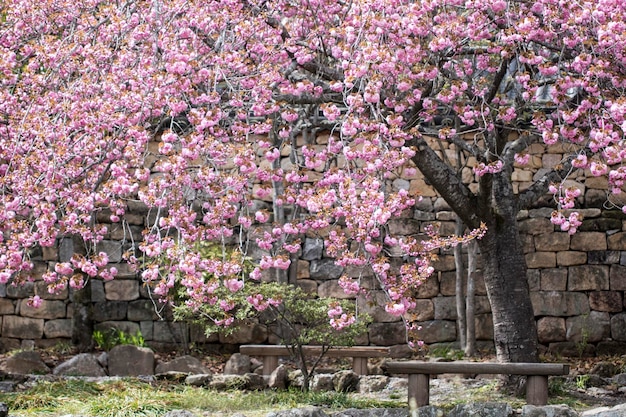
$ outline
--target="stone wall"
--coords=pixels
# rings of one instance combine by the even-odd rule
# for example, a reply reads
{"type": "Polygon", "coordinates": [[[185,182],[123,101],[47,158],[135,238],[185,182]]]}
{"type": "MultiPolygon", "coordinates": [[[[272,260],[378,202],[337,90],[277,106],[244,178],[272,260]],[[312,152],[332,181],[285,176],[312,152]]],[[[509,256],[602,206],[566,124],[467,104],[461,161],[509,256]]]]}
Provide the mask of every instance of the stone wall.
{"type": "MultiPolygon", "coordinates": [[[[572,236],[555,228],[549,221],[553,203],[547,197],[536,202],[536,208],[520,213],[519,220],[529,268],[528,277],[538,328],[539,341],[544,348],[567,353],[607,353],[626,350],[626,217],[620,210],[602,210],[606,197],[606,179],[591,177],[582,172],[575,173],[568,185],[581,188],[580,206],[585,219],[577,234],[572,236]]],[[[0,285],[0,348],[7,351],[27,343],[43,347],[71,342],[72,336],[81,337],[72,326],[74,316],[79,311],[90,311],[95,329],[104,329],[113,326],[132,334],[140,330],[146,341],[155,348],[182,348],[191,343],[212,344],[216,346],[250,343],[274,342],[261,325],[252,326],[230,336],[206,338],[201,331],[170,321],[167,309],[160,313],[137,277],[120,263],[124,247],[121,241],[125,234],[132,233],[135,241],[141,240],[141,232],[151,221],[148,211],[139,205],[131,206],[126,219],[130,229],[122,230],[115,225],[109,225],[109,235],[97,250],[106,251],[120,272],[114,281],[91,280],[86,297],[67,290],[59,295],[48,294],[44,281],[38,279],[23,286],[0,285]],[[36,294],[45,300],[38,310],[27,306],[26,298],[36,294]]],[[[452,252],[441,252],[436,263],[436,273],[416,291],[419,298],[415,320],[422,325],[421,337],[427,344],[450,343],[457,341],[455,295],[455,266],[452,252]]],[[[413,211],[389,223],[390,233],[409,235],[423,232],[426,226],[435,223],[440,225],[442,234],[453,234],[456,216],[419,174],[396,180],[390,185],[423,196],[413,211]]],[[[323,239],[309,237],[305,241],[298,263],[298,284],[322,295],[345,296],[336,282],[343,271],[324,255],[323,239]]],[[[360,306],[374,317],[368,336],[358,343],[382,345],[402,345],[405,341],[403,324],[368,300],[359,300],[360,306]]],[[[532,145],[530,165],[514,169],[515,190],[522,190],[529,186],[534,177],[560,161],[563,156],[558,150],[547,153],[540,145],[532,145]]],[[[68,260],[81,246],[66,238],[53,248],[46,248],[33,256],[36,277],[54,266],[54,262],[68,260]]],[[[479,270],[477,274],[476,311],[477,338],[488,345],[493,336],[491,311],[479,270]]],[[[471,169],[464,168],[463,179],[471,188],[476,186],[471,169]]],[[[454,162],[457,152],[447,148],[448,157],[454,162]]],[[[329,138],[322,135],[317,140],[322,146],[329,138]]],[[[382,293],[373,293],[374,300],[382,301],[382,293]]],[[[287,150],[283,166],[287,170],[289,162],[287,150]]],[[[461,161],[470,167],[473,161],[461,161]]],[[[100,221],[108,221],[104,214],[100,221]]]]}

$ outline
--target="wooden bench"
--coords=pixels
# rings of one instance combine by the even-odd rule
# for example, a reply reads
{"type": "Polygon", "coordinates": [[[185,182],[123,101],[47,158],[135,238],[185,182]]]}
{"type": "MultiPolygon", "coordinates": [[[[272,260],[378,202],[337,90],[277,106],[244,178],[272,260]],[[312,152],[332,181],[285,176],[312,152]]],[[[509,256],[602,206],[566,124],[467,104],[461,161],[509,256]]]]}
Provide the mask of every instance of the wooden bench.
{"type": "Polygon", "coordinates": [[[390,361],[385,364],[385,369],[392,374],[408,374],[408,403],[410,407],[421,407],[429,404],[429,376],[448,373],[455,374],[487,374],[520,375],[527,376],[526,391],[526,400],[529,405],[546,405],[548,398],[548,375],[567,375],[569,371],[569,365],[565,364],[539,363],[494,363],[472,362],[434,362],[412,361],[390,361]]]}
{"type": "MultiPolygon", "coordinates": [[[[329,357],[349,357],[353,358],[353,371],[359,375],[368,375],[367,360],[371,357],[385,357],[389,356],[389,347],[367,346],[353,346],[351,347],[332,347],[324,354],[329,357]]],[[[241,354],[252,356],[259,356],[263,358],[263,375],[269,375],[278,367],[278,358],[292,355],[286,346],[278,345],[241,345],[239,350],[241,354]]],[[[307,346],[303,346],[305,355],[309,356],[319,356],[321,353],[321,346],[307,346]]]]}

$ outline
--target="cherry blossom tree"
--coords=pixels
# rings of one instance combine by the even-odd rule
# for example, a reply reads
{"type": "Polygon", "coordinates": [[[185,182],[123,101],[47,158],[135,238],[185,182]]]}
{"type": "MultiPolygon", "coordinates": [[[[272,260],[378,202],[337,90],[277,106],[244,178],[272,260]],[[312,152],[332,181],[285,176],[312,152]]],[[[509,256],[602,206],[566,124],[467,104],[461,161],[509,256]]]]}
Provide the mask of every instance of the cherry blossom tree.
{"type": "MultiPolygon", "coordinates": [[[[214,295],[219,287],[233,292],[273,271],[289,269],[305,235],[323,235],[327,252],[340,264],[374,276],[389,295],[388,311],[402,315],[414,308],[414,288],[432,272],[428,252],[458,242],[433,235],[431,240],[389,234],[385,224],[412,207],[418,197],[393,185],[393,179],[416,175],[416,167],[472,231],[463,241],[484,234],[478,245],[494,319],[496,350],[501,361],[536,361],[536,333],[516,215],[548,191],[554,195],[556,209],[551,221],[563,230],[574,233],[582,218],[571,210],[579,192],[563,183],[580,169],[609,179],[608,200],[616,203],[626,172],[621,166],[626,105],[622,96],[624,82],[624,6],[617,0],[587,2],[478,0],[369,1],[303,0],[207,0],[50,1],[7,0],[0,7],[0,229],[0,282],[31,280],[32,256],[38,249],[52,246],[64,236],[81,236],[87,250],[43,275],[52,291],[68,285],[79,288],[90,278],[113,279],[116,271],[97,247],[114,223],[128,228],[125,216],[131,208],[143,207],[151,220],[140,241],[129,240],[126,258],[163,298],[178,283],[187,289],[189,306],[223,302],[225,312],[232,306],[214,295]],[[513,168],[527,163],[529,146],[559,146],[572,155],[523,191],[514,192],[511,179],[513,168]],[[238,256],[202,259],[198,245],[206,241],[239,247],[238,256]],[[441,148],[450,146],[462,154],[462,162],[474,169],[476,183],[460,176],[441,148]],[[390,266],[389,251],[406,255],[407,262],[397,269],[390,266]],[[245,273],[241,260],[254,253],[253,272],[245,273]]],[[[340,281],[346,291],[362,291],[359,278],[346,275],[340,281]]],[[[274,301],[255,298],[259,308],[274,301]]]]}

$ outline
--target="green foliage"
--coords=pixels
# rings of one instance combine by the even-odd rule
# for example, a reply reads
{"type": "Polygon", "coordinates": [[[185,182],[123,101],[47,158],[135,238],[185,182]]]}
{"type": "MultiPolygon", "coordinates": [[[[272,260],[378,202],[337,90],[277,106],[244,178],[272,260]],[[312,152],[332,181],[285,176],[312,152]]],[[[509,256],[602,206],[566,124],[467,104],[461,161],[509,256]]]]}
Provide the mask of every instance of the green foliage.
{"type": "Polygon", "coordinates": [[[583,390],[587,388],[588,388],[588,384],[590,379],[590,376],[585,374],[586,375],[577,375],[575,383],[577,388],[583,390]]]}
{"type": "Polygon", "coordinates": [[[25,391],[5,393],[0,393],[0,401],[6,404],[13,413],[25,417],[64,415],[78,415],[108,417],[144,417],[165,415],[170,410],[185,409],[200,415],[208,415],[212,413],[229,414],[244,413],[250,417],[265,416],[268,412],[312,405],[334,410],[352,408],[381,408],[402,407],[404,402],[354,398],[344,393],[328,392],[315,392],[305,393],[295,390],[272,390],[248,392],[234,391],[220,391],[218,396],[215,391],[202,388],[161,382],[156,385],[130,379],[96,382],[72,379],[53,382],[40,381],[25,391]]]}
{"type": "Polygon", "coordinates": [[[145,341],[140,331],[137,331],[134,335],[128,334],[121,330],[113,328],[111,328],[105,331],[94,330],[92,337],[98,348],[107,351],[118,345],[132,345],[140,347],[145,347],[145,341]]]}
{"type": "Polygon", "coordinates": [[[465,354],[463,350],[455,349],[451,345],[447,344],[448,345],[442,345],[429,348],[429,354],[434,357],[441,358],[448,360],[460,360],[464,358],[465,354]]]}

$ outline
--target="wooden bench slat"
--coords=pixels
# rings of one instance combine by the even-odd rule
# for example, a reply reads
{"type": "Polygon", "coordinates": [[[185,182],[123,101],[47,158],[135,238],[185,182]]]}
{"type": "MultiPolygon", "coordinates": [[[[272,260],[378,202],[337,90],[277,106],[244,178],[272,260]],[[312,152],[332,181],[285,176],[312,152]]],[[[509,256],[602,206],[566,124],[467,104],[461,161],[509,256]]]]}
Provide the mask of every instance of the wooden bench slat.
{"type": "MultiPolygon", "coordinates": [[[[388,347],[368,346],[359,346],[355,347],[333,347],[326,352],[326,355],[332,357],[381,357],[388,356],[390,351],[388,347]]],[[[243,354],[254,356],[285,356],[290,354],[289,349],[281,345],[241,345],[239,351],[243,354]]],[[[319,354],[321,350],[321,346],[303,346],[304,354],[319,354]]]]}
{"type": "Polygon", "coordinates": [[[447,373],[466,374],[492,374],[525,375],[567,375],[569,372],[569,365],[565,364],[541,363],[496,363],[474,362],[430,362],[408,361],[390,361],[385,364],[387,370],[391,373],[397,373],[401,374],[408,373],[439,374],[447,373]]]}
{"type": "MultiPolygon", "coordinates": [[[[354,346],[350,347],[332,347],[324,354],[329,357],[351,357],[353,360],[353,371],[360,375],[368,375],[367,358],[372,357],[385,357],[389,355],[390,351],[389,347],[369,346],[354,346]]],[[[251,356],[262,356],[264,364],[263,371],[265,375],[271,374],[278,364],[278,357],[291,355],[290,351],[286,346],[280,345],[241,345],[239,349],[239,353],[251,356]]],[[[321,346],[308,345],[303,347],[305,355],[320,355],[322,348],[321,346]]]]}
{"type": "Polygon", "coordinates": [[[408,401],[410,408],[425,406],[429,404],[429,379],[430,375],[449,373],[462,374],[490,374],[523,375],[528,376],[526,387],[528,404],[541,406],[547,404],[548,396],[548,375],[567,375],[569,371],[569,365],[565,364],[537,363],[496,363],[474,362],[434,362],[412,361],[390,361],[385,364],[386,370],[391,373],[402,374],[408,374],[409,381],[408,388],[408,401]]]}

